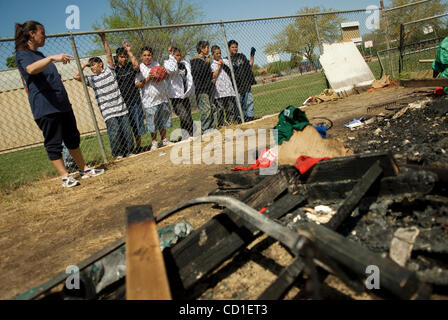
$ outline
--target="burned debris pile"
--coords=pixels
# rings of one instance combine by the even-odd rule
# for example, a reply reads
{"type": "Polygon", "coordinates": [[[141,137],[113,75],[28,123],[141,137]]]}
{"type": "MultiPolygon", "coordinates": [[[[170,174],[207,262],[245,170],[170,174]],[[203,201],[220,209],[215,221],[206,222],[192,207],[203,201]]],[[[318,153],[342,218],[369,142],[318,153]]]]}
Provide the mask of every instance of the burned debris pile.
{"type": "Polygon", "coordinates": [[[448,122],[447,118],[448,106],[448,102],[445,98],[433,100],[427,99],[417,100],[412,103],[389,107],[386,107],[386,113],[374,116],[365,121],[365,125],[359,128],[349,135],[348,145],[356,154],[383,151],[389,151],[393,153],[396,160],[400,163],[404,163],[421,165],[442,167],[448,165],[448,122]],[[387,112],[394,109],[394,112],[387,112]]]}

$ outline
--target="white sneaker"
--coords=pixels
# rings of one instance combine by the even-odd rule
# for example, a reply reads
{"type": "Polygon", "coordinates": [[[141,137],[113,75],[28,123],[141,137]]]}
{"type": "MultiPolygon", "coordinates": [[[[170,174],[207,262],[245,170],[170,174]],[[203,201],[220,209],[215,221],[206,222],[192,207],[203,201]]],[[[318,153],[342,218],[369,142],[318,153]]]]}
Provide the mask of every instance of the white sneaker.
{"type": "Polygon", "coordinates": [[[79,181],[78,181],[72,177],[71,176],[67,176],[67,177],[62,178],[62,187],[69,188],[74,187],[80,185],[79,181]]]}
{"type": "Polygon", "coordinates": [[[153,141],[151,147],[150,151],[151,150],[155,150],[158,149],[158,142],[157,141],[153,141]]]}
{"type": "Polygon", "coordinates": [[[162,146],[166,146],[174,144],[166,138],[162,140],[162,146]]]}
{"type": "Polygon", "coordinates": [[[82,179],[86,179],[100,175],[104,173],[104,169],[95,169],[88,167],[89,168],[84,171],[81,171],[80,174],[82,179]]]}

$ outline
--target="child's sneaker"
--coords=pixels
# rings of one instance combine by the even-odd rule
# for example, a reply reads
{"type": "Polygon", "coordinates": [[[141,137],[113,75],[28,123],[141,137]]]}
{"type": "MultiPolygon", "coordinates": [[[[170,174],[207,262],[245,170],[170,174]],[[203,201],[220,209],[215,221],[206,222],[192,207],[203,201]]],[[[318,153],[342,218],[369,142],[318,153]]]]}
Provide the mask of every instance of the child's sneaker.
{"type": "Polygon", "coordinates": [[[62,187],[69,188],[74,187],[80,185],[79,181],[70,176],[67,176],[62,178],[62,187]]]}
{"type": "Polygon", "coordinates": [[[151,150],[155,150],[158,149],[158,142],[157,141],[153,141],[151,147],[150,151],[151,150]]]}
{"type": "Polygon", "coordinates": [[[162,146],[166,146],[174,144],[166,138],[162,140],[162,146]]]}
{"type": "Polygon", "coordinates": [[[89,168],[85,170],[80,172],[81,178],[84,179],[90,178],[93,177],[100,175],[104,173],[104,169],[96,169],[88,167],[89,168]]]}

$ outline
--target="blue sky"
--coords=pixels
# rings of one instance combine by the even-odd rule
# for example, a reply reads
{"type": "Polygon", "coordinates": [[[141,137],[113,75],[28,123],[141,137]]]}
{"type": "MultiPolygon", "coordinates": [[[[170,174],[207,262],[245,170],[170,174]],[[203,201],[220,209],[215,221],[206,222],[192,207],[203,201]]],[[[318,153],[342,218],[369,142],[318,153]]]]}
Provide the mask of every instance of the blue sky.
{"type": "MultiPolygon", "coordinates": [[[[67,32],[65,22],[68,15],[65,11],[68,5],[77,5],[80,10],[80,31],[92,30],[92,24],[101,21],[102,16],[111,12],[108,0],[30,0],[23,0],[7,1],[1,0],[0,5],[0,38],[13,37],[14,33],[14,23],[29,20],[36,20],[45,25],[47,34],[67,32]]],[[[215,21],[290,15],[295,13],[302,7],[319,5],[340,10],[355,9],[363,9],[370,5],[379,5],[379,0],[344,0],[340,1],[316,0],[205,0],[190,0],[189,2],[196,4],[203,13],[202,21],[215,21]]],[[[390,2],[385,0],[386,5],[390,2]]]]}

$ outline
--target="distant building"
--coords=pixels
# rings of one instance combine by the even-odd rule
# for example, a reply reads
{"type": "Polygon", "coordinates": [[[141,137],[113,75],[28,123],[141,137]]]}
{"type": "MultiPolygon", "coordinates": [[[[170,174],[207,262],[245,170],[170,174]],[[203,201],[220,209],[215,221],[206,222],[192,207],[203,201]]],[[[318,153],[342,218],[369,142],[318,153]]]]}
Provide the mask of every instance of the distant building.
{"type": "Polygon", "coordinates": [[[353,41],[356,45],[362,44],[362,38],[360,34],[359,27],[360,23],[357,21],[353,21],[355,22],[351,22],[341,23],[342,34],[343,40],[349,40],[353,41]]]}

